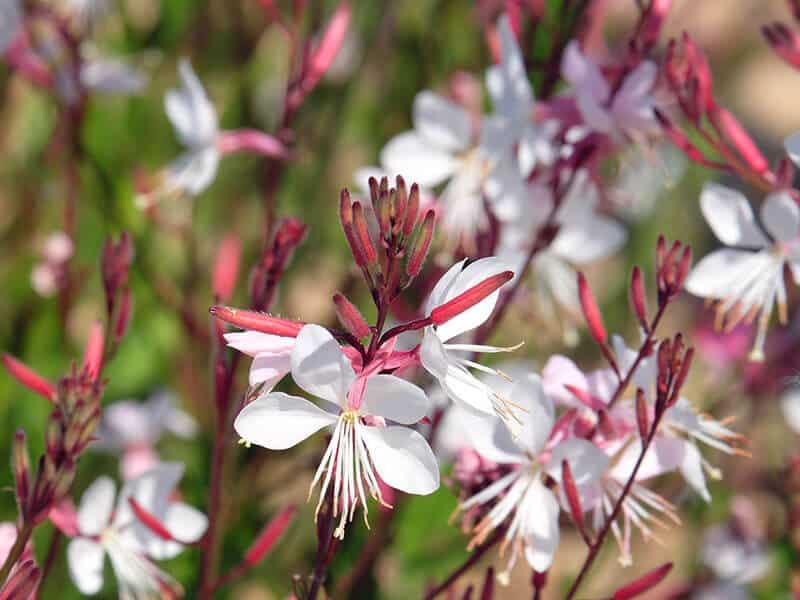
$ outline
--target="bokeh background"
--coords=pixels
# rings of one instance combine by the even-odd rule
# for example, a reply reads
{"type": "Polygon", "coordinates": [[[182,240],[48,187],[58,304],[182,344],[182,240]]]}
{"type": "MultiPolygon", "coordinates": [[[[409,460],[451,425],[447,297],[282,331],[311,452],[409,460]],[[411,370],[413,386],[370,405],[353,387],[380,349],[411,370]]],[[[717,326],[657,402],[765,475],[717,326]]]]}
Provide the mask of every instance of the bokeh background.
{"type": "MultiPolygon", "coordinates": [[[[103,295],[97,271],[100,247],[107,236],[130,231],[137,251],[130,278],[136,305],[130,332],[109,369],[105,404],[124,398],[146,399],[155,389],[167,387],[202,426],[193,442],[166,437],[159,446],[163,458],[184,461],[187,467],[181,489],[188,502],[203,508],[208,480],[212,397],[206,311],[212,301],[209,269],[220,240],[231,232],[243,240],[245,268],[256,260],[264,237],[262,203],[264,160],[243,155],[226,158],[212,187],[198,198],[170,205],[171,217],[190,225],[178,233],[157,226],[135,206],[136,182],[141,173],[158,171],[180,151],[163,109],[164,90],[177,85],[176,61],[189,56],[219,112],[222,126],[275,130],[287,71],[287,43],[275,28],[268,29],[256,0],[122,0],[111,9],[94,36],[99,49],[138,65],[150,79],[143,93],[132,97],[92,97],[80,136],[78,232],[75,262],[84,279],[67,312],[56,298],[43,298],[33,290],[30,279],[47,235],[61,228],[66,185],[63,166],[50,150],[59,108],[50,96],[0,67],[0,347],[51,378],[59,377],[81,353],[91,321],[103,313],[103,295]]],[[[355,168],[376,163],[379,150],[391,136],[409,127],[413,96],[423,88],[442,89],[457,69],[480,75],[491,61],[482,37],[482,12],[469,0],[353,1],[353,23],[342,54],[294,119],[297,157],[286,169],[278,193],[277,214],[296,216],[311,227],[280,287],[277,313],[331,325],[335,318],[330,297],[335,290],[349,292],[369,314],[370,302],[354,273],[337,220],[338,190],[351,184],[355,168]]],[[[678,481],[665,481],[659,488],[678,499],[684,524],[659,533],[662,543],[637,541],[634,567],[622,570],[609,542],[582,597],[598,597],[620,582],[668,560],[676,562],[669,584],[705,576],[699,554],[704,528],[727,519],[733,497],[744,496],[754,504],[772,563],[768,574],[753,585],[753,598],[786,598],[799,536],[790,529],[788,458],[799,442],[784,422],[777,396],[796,365],[782,352],[779,367],[756,372],[740,364],[722,368],[699,360],[686,395],[718,416],[736,415],[735,427],[751,439],[752,459],[713,456],[725,479],[712,483],[713,503],[685,494],[678,481]]],[[[782,152],[782,138],[800,128],[800,75],[778,60],[760,36],[760,25],[790,16],[783,0],[675,0],[666,35],[689,31],[710,56],[720,98],[741,118],[771,159],[782,152]]],[[[300,502],[299,518],[269,559],[219,596],[255,600],[287,597],[292,573],[308,573],[314,557],[313,505],[304,500],[319,447],[310,442],[287,454],[232,448],[234,468],[226,488],[223,569],[236,564],[264,522],[289,501],[300,502]]],[[[610,329],[635,337],[627,306],[626,282],[631,265],[640,263],[651,274],[657,234],[694,244],[698,257],[714,244],[696,201],[702,182],[717,175],[668,155],[669,167],[651,163],[651,176],[640,192],[653,207],[638,215],[620,214],[629,224],[630,241],[621,255],[591,269],[590,280],[599,288],[610,329]]],[[[443,577],[466,557],[464,534],[448,521],[456,505],[455,493],[445,485],[433,496],[407,499],[399,506],[373,574],[350,597],[395,600],[417,597],[425,582],[443,577]]],[[[524,300],[497,335],[498,343],[516,343],[522,331],[527,342],[520,354],[541,366],[551,353],[567,353],[584,367],[600,366],[598,353],[582,334],[576,347],[566,348],[558,331],[534,326],[535,316],[524,300]]],[[[0,377],[0,457],[9,457],[13,430],[24,427],[34,456],[42,450],[43,428],[50,406],[2,373],[0,377]]],[[[551,576],[550,597],[559,597],[583,560],[584,548],[577,535],[563,538],[551,576]]],[[[369,534],[356,519],[331,570],[329,590],[345,579],[369,534]]],[[[89,451],[80,464],[74,498],[99,474],[117,475],[117,461],[109,455],[89,451]]],[[[692,333],[711,316],[687,296],[662,330],[692,333]]],[[[612,15],[607,34],[611,46],[634,18],[633,1],[608,0],[612,15]]],[[[78,599],[61,557],[40,597],[78,599]]],[[[200,555],[190,549],[164,566],[191,591],[200,555]]],[[[2,469],[0,518],[14,520],[10,470],[2,469]]],[[[520,568],[503,598],[529,597],[526,568],[520,568]]],[[[642,157],[635,152],[609,167],[609,180],[616,180],[642,157]]],[[[333,11],[334,1],[310,2],[318,23],[333,11]]],[[[53,530],[47,525],[36,533],[37,548],[44,549],[53,530]]],[[[231,304],[246,304],[244,277],[231,304]]],[[[109,575],[100,598],[115,598],[109,575]]]]}

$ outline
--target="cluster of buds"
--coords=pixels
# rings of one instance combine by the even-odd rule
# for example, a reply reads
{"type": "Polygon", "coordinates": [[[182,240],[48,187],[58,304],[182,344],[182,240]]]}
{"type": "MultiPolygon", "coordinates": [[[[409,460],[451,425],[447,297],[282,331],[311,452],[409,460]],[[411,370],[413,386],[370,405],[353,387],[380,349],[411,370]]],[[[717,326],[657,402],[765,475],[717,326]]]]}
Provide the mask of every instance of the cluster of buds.
{"type": "Polygon", "coordinates": [[[347,189],[343,189],[340,196],[339,214],[342,227],[356,264],[360,268],[378,306],[391,303],[403,290],[407,288],[420,272],[432,242],[435,217],[433,209],[420,216],[420,193],[417,184],[412,184],[409,191],[402,177],[398,175],[395,188],[389,188],[388,179],[384,176],[379,183],[372,177],[369,181],[371,207],[365,207],[359,200],[353,202],[347,189]],[[368,220],[374,221],[371,228],[368,220]]]}
{"type": "Polygon", "coordinates": [[[36,564],[33,558],[28,558],[20,563],[12,572],[4,584],[0,588],[0,600],[28,600],[34,598],[42,575],[41,569],[36,564]]]}
{"type": "MultiPolygon", "coordinates": [[[[692,363],[694,348],[686,348],[681,334],[679,332],[674,338],[663,340],[659,345],[657,353],[657,371],[655,409],[656,416],[660,414],[677,403],[680,391],[685,382],[692,363]]],[[[640,432],[648,429],[643,426],[639,408],[637,406],[637,419],[639,423],[640,432]]],[[[637,402],[643,397],[643,391],[638,389],[637,402]]]]}
{"type": "Polygon", "coordinates": [[[308,227],[297,218],[287,217],[279,223],[270,244],[268,244],[259,261],[253,269],[250,278],[250,294],[251,306],[257,310],[267,310],[272,303],[277,286],[296,248],[304,241],[308,227]]]}
{"type": "Polygon", "coordinates": [[[666,81],[684,116],[709,147],[713,155],[709,155],[688,139],[689,135],[683,131],[663,113],[656,110],[656,115],[666,134],[677,147],[683,151],[690,160],[708,167],[735,174],[763,190],[770,190],[787,180],[791,181],[791,168],[783,158],[773,171],[768,162],[751,137],[733,114],[718,103],[714,96],[712,73],[705,56],[688,34],[684,34],[680,42],[674,39],[670,41],[664,63],[666,81]]]}
{"type": "Polygon", "coordinates": [[[101,255],[101,273],[106,302],[107,317],[109,325],[109,335],[110,347],[106,350],[113,352],[127,330],[132,315],[133,301],[131,290],[128,283],[130,267],[134,256],[134,249],[132,239],[129,233],[124,232],[116,242],[109,238],[104,244],[101,255]]]}
{"type": "MultiPolygon", "coordinates": [[[[666,239],[659,235],[656,252],[656,275],[658,295],[658,308],[665,306],[676,297],[681,290],[692,265],[692,248],[675,240],[667,251],[666,239]]],[[[646,321],[646,314],[644,310],[643,294],[639,298],[639,292],[634,290],[633,279],[632,281],[631,296],[637,296],[633,306],[637,308],[637,319],[646,321]],[[642,314],[638,313],[641,308],[642,314]]]]}

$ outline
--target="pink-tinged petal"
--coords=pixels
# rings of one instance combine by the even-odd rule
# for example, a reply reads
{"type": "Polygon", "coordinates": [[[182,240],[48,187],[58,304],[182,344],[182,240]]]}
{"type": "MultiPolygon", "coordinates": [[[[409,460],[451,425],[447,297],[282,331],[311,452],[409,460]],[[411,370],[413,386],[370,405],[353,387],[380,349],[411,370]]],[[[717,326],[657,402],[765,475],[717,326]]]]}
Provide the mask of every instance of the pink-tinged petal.
{"type": "MultiPolygon", "coordinates": [[[[686,453],[686,448],[689,443],[682,439],[670,436],[658,436],[653,441],[637,473],[636,481],[644,481],[679,469],[684,460],[686,453]]],[[[641,446],[638,442],[628,446],[616,461],[610,472],[610,477],[621,483],[627,481],[631,474],[641,452],[641,446]]]]}
{"type": "Polygon", "coordinates": [[[133,498],[142,509],[157,519],[163,522],[172,495],[183,474],[184,467],[181,463],[173,462],[164,462],[134,479],[125,482],[120,492],[116,509],[113,516],[113,524],[117,526],[124,525],[131,527],[131,531],[140,541],[145,542],[156,535],[144,524],[139,521],[131,507],[129,499],[133,498]]]}
{"type": "Polygon", "coordinates": [[[291,338],[253,331],[243,331],[223,334],[229,347],[233,348],[249,356],[254,357],[260,354],[282,355],[286,355],[290,354],[295,342],[295,338],[291,338]]]}
{"type": "Polygon", "coordinates": [[[17,528],[13,523],[7,522],[2,522],[0,525],[0,561],[5,561],[16,540],[17,534],[17,528]]]}
{"type": "Polygon", "coordinates": [[[554,402],[571,407],[581,405],[566,386],[570,386],[582,390],[589,391],[589,386],[586,377],[570,358],[560,355],[554,355],[547,361],[542,372],[542,383],[544,391],[554,402]]]}
{"type": "Polygon", "coordinates": [[[324,328],[318,325],[312,324],[303,327],[296,339],[291,355],[291,373],[297,385],[312,395],[343,406],[350,388],[355,379],[355,373],[351,364],[332,335],[324,328]]]}
{"type": "Polygon", "coordinates": [[[784,147],[791,160],[796,164],[800,165],[800,132],[796,132],[784,140],[784,147]]]}
{"type": "MultiPolygon", "coordinates": [[[[475,329],[488,319],[494,309],[500,294],[499,289],[482,300],[441,325],[437,329],[437,334],[442,341],[447,341],[465,332],[475,329]]],[[[454,281],[448,288],[444,298],[445,302],[452,299],[485,280],[509,270],[509,265],[504,261],[495,257],[486,257],[478,260],[470,264],[459,273],[454,281]]]]}
{"type": "MultiPolygon", "coordinates": [[[[69,537],[77,537],[80,533],[76,509],[71,498],[65,498],[53,507],[48,513],[48,517],[55,527],[65,535],[69,537]]],[[[0,560],[4,560],[4,556],[0,551],[0,560]]]]}
{"type": "Polygon", "coordinates": [[[768,195],[761,209],[762,222],[767,230],[777,242],[790,242],[797,239],[800,226],[800,208],[790,194],[783,192],[779,192],[768,195]]]}
{"type": "Polygon", "coordinates": [[[570,438],[557,445],[552,451],[548,464],[548,472],[556,481],[561,481],[562,465],[563,460],[568,460],[574,481],[577,486],[585,486],[592,483],[600,478],[608,466],[609,462],[609,457],[593,444],[586,440],[578,438],[570,438]]]}
{"type": "Polygon", "coordinates": [[[433,145],[415,131],[408,131],[393,137],[383,148],[380,155],[381,164],[387,172],[400,173],[409,181],[415,182],[424,187],[433,187],[445,182],[458,168],[461,162],[449,152],[433,145]]]}
{"type": "Polygon", "coordinates": [[[609,112],[603,105],[598,102],[594,94],[578,88],[576,91],[576,104],[587,127],[599,132],[609,134],[614,130],[614,123],[609,112]]]}
{"type": "Polygon", "coordinates": [[[739,191],[714,183],[707,183],[704,187],[700,198],[701,208],[705,218],[719,240],[727,245],[753,246],[760,247],[767,245],[767,240],[756,223],[752,209],[746,198],[739,191]]]}
{"type": "Polygon", "coordinates": [[[101,422],[98,430],[99,446],[108,449],[117,449],[132,445],[155,443],[160,432],[154,430],[153,423],[149,417],[147,404],[129,400],[122,400],[111,404],[103,410],[101,422]]]}
{"type": "Polygon", "coordinates": [[[334,424],[338,417],[325,411],[303,398],[277,392],[273,392],[257,399],[243,408],[234,422],[234,429],[245,441],[273,450],[284,450],[301,442],[324,427],[334,424]]]}
{"type": "Polygon", "coordinates": [[[158,454],[150,445],[135,445],[125,449],[120,462],[120,468],[121,474],[124,480],[128,480],[136,478],[157,466],[160,461],[158,454]]]}
{"type": "Polygon", "coordinates": [[[162,522],[166,528],[177,541],[167,540],[157,536],[149,536],[145,546],[146,554],[156,560],[165,560],[175,557],[182,551],[184,543],[192,543],[198,541],[206,531],[208,524],[208,520],[205,514],[190,506],[179,502],[173,502],[168,506],[162,522]]]}
{"type": "Polygon", "coordinates": [[[711,502],[711,496],[707,486],[705,476],[703,470],[702,457],[696,445],[690,442],[685,442],[685,453],[680,468],[681,473],[688,484],[707,502],[711,502]]]}
{"type": "Polygon", "coordinates": [[[362,413],[382,417],[403,424],[413,424],[418,422],[429,412],[429,401],[423,390],[417,386],[398,377],[381,374],[372,376],[367,379],[362,408],[362,413]]]}
{"type": "Polygon", "coordinates": [[[525,557],[532,568],[539,572],[545,572],[551,567],[560,537],[558,522],[560,507],[555,495],[538,480],[534,480],[526,493],[523,505],[525,509],[524,523],[525,541],[525,557]]]}
{"type": "Polygon", "coordinates": [[[561,70],[564,77],[576,90],[580,95],[590,95],[595,98],[597,102],[605,102],[608,98],[610,91],[608,84],[596,64],[586,57],[580,49],[579,43],[573,40],[567,46],[563,55],[561,70]]]}
{"type": "Polygon", "coordinates": [[[263,385],[262,391],[265,392],[271,391],[274,386],[286,375],[291,371],[291,363],[290,352],[282,355],[265,354],[257,355],[252,362],[249,374],[249,386],[263,385]]]}
{"type": "Polygon", "coordinates": [[[555,422],[555,413],[552,400],[545,394],[541,379],[537,374],[531,374],[516,382],[511,389],[510,398],[511,406],[519,406],[523,409],[517,413],[522,428],[518,433],[518,443],[532,455],[538,454],[548,440],[555,422]]]}
{"type": "Polygon", "coordinates": [[[116,487],[110,477],[101,476],[86,489],[81,499],[77,515],[80,533],[85,536],[91,536],[99,534],[109,523],[114,506],[116,487]]]}
{"type": "MultiPolygon", "coordinates": [[[[760,262],[760,253],[756,254],[748,251],[728,249],[722,249],[713,252],[705,257],[692,269],[685,283],[685,287],[691,294],[705,298],[723,298],[729,295],[732,287],[740,282],[742,272],[749,261],[753,262],[753,267],[758,266],[754,263],[760,262]]],[[[748,267],[747,272],[752,272],[748,267]]]]}
{"type": "Polygon", "coordinates": [[[71,541],[67,548],[67,557],[70,575],[78,590],[84,595],[93,595],[99,592],[102,586],[103,578],[103,569],[104,551],[100,543],[84,538],[78,538],[71,541]]]}
{"type": "Polygon", "coordinates": [[[395,489],[414,494],[427,495],[439,488],[439,468],[434,455],[425,439],[417,432],[406,427],[396,426],[383,428],[377,427],[359,426],[358,433],[366,445],[370,457],[377,472],[386,484],[395,489]]]}
{"type": "Polygon", "coordinates": [[[643,129],[654,128],[656,124],[653,108],[653,100],[650,95],[655,83],[658,69],[653,61],[642,61],[625,79],[622,85],[615,95],[612,108],[615,117],[620,124],[629,129],[643,129]]]}
{"type": "Polygon", "coordinates": [[[464,108],[445,98],[427,90],[417,93],[413,107],[413,121],[415,129],[425,140],[440,149],[451,152],[457,152],[466,149],[469,145],[471,133],[471,123],[469,115],[464,108]]]}

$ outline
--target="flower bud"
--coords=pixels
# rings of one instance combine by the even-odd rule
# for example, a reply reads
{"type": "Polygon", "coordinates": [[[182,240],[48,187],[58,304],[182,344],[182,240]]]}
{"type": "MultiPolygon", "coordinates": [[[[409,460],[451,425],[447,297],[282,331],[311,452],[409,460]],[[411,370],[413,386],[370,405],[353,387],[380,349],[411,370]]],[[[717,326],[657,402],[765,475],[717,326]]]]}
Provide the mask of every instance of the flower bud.
{"type": "Polygon", "coordinates": [[[644,444],[649,434],[648,414],[644,391],[640,388],[638,388],[636,394],[636,412],[637,424],[640,437],[644,444]]]}
{"type": "Polygon", "coordinates": [[[404,179],[399,175],[396,176],[396,189],[394,207],[394,233],[397,234],[405,230],[405,221],[407,217],[408,195],[404,179]]]}
{"type": "Polygon", "coordinates": [[[709,113],[709,117],[716,130],[728,141],[756,174],[761,175],[769,169],[768,162],[749,135],[739,122],[730,112],[723,108],[716,106],[709,113]]]}
{"type": "Polygon", "coordinates": [[[100,374],[102,367],[105,341],[103,327],[99,321],[94,321],[91,326],[85,350],[82,370],[91,381],[96,381],[100,374]]]}
{"type": "Polygon", "coordinates": [[[583,517],[583,512],[579,495],[571,470],[568,460],[564,459],[562,462],[562,468],[561,473],[564,492],[567,498],[571,516],[582,537],[587,544],[590,545],[590,539],[585,529],[583,517]]]}
{"type": "Polygon", "coordinates": [[[615,591],[611,600],[629,600],[643,594],[656,586],[665,578],[672,568],[672,563],[667,563],[657,568],[638,578],[632,582],[615,591]]]}
{"type": "Polygon", "coordinates": [[[377,259],[377,255],[374,246],[370,237],[363,209],[360,202],[357,201],[352,204],[353,222],[356,238],[360,246],[363,257],[367,263],[374,263],[377,259]]]}
{"type": "Polygon", "coordinates": [[[337,317],[342,325],[357,338],[360,339],[370,334],[370,328],[366,321],[357,308],[342,294],[337,292],[333,297],[333,301],[335,305],[337,317]]]}
{"type": "Polygon", "coordinates": [[[41,578],[41,571],[36,565],[34,560],[30,559],[26,560],[22,560],[9,576],[7,580],[0,588],[0,600],[27,600],[34,597],[41,578]]]}
{"type": "Polygon", "coordinates": [[[647,310],[646,297],[642,274],[639,266],[634,266],[631,275],[631,279],[629,291],[630,293],[630,301],[638,321],[641,327],[645,332],[649,331],[649,326],[647,316],[647,310]]]}
{"type": "Polygon", "coordinates": [[[241,240],[236,236],[229,233],[221,242],[218,249],[215,262],[212,279],[212,289],[215,296],[218,300],[227,301],[233,294],[238,276],[239,267],[242,249],[241,240]]]}
{"type": "Polygon", "coordinates": [[[165,525],[155,516],[143,508],[133,497],[129,497],[128,502],[137,519],[149,529],[153,533],[162,539],[168,541],[174,541],[174,538],[165,525]]]}
{"type": "Polygon", "coordinates": [[[122,339],[127,331],[132,316],[133,306],[133,296],[130,288],[125,287],[121,293],[119,306],[113,329],[114,335],[114,339],[117,343],[122,339]]]}
{"type": "Polygon", "coordinates": [[[494,570],[491,566],[487,568],[481,592],[480,600],[493,600],[494,596],[494,583],[495,579],[494,570]]]}
{"type": "Polygon", "coordinates": [[[49,503],[51,505],[59,502],[67,496],[74,480],[78,464],[74,461],[67,461],[62,467],[58,474],[53,487],[52,496],[49,503]]]}
{"type": "Polygon", "coordinates": [[[420,199],[419,187],[417,183],[413,183],[409,192],[403,231],[404,236],[408,237],[412,232],[416,224],[417,219],[417,215],[419,211],[420,199]]]}
{"type": "Polygon", "coordinates": [[[410,248],[408,261],[406,265],[406,273],[411,280],[418,275],[427,256],[432,240],[434,227],[435,213],[430,209],[426,214],[418,229],[417,234],[410,248]]]}
{"type": "Polygon", "coordinates": [[[221,306],[213,306],[208,310],[212,316],[243,329],[256,331],[284,337],[296,337],[304,325],[304,323],[276,317],[264,313],[221,306]]]}
{"type": "Polygon", "coordinates": [[[20,513],[24,518],[28,501],[30,490],[30,462],[25,433],[23,429],[18,429],[15,434],[12,451],[15,486],[15,493],[20,513]]]}
{"type": "Polygon", "coordinates": [[[290,505],[273,518],[264,528],[245,554],[244,561],[248,565],[253,566],[259,563],[280,539],[290,524],[294,517],[296,510],[296,506],[290,505]]]}
{"type": "Polygon", "coordinates": [[[513,278],[514,275],[512,271],[505,271],[491,276],[448,301],[432,310],[430,316],[432,323],[440,325],[446,322],[469,309],[488,297],[513,278]]]}
{"type": "Polygon", "coordinates": [[[578,278],[579,298],[586,323],[593,338],[600,345],[605,346],[607,339],[607,334],[603,323],[602,316],[594,296],[582,272],[578,272],[578,278]]]}
{"type": "Polygon", "coordinates": [[[8,354],[3,354],[3,362],[5,367],[11,376],[24,386],[51,402],[55,402],[56,398],[56,387],[24,364],[8,354]]]}

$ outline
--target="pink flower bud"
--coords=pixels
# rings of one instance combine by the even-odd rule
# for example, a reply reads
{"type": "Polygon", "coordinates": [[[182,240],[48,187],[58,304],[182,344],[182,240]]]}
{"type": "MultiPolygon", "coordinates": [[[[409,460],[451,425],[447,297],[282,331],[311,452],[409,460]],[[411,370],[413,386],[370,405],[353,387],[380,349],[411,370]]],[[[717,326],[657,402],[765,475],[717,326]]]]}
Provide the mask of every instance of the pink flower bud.
{"type": "Polygon", "coordinates": [[[643,441],[647,439],[649,432],[649,422],[646,402],[644,392],[641,388],[638,388],[636,395],[636,411],[637,425],[640,437],[643,441]]]}
{"type": "Polygon", "coordinates": [[[55,402],[56,396],[56,386],[46,380],[23,363],[14,358],[11,355],[3,354],[3,362],[5,367],[11,376],[24,386],[51,402],[55,402]]]}
{"type": "Polygon", "coordinates": [[[603,323],[602,316],[594,296],[582,272],[578,272],[578,278],[579,296],[582,309],[590,333],[595,341],[600,345],[605,346],[607,338],[607,334],[603,323]]]}
{"type": "Polygon", "coordinates": [[[426,214],[421,224],[416,237],[410,249],[408,261],[406,265],[406,273],[410,279],[417,276],[421,270],[431,244],[433,235],[435,215],[434,210],[429,210],[426,214]]]}
{"type": "Polygon", "coordinates": [[[370,237],[363,209],[360,202],[357,201],[352,203],[353,222],[356,238],[360,246],[362,254],[367,263],[374,263],[377,259],[375,248],[370,237]]]}
{"type": "Polygon", "coordinates": [[[91,326],[84,354],[83,365],[83,371],[92,381],[96,381],[102,368],[105,341],[103,327],[99,321],[94,321],[91,326]]]}
{"type": "Polygon", "coordinates": [[[646,297],[642,275],[641,271],[638,266],[634,266],[631,276],[630,291],[630,301],[640,325],[644,331],[649,331],[649,326],[647,318],[647,310],[646,297]]]}
{"type": "Polygon", "coordinates": [[[124,337],[131,319],[133,310],[133,296],[130,288],[125,287],[121,293],[119,306],[113,331],[114,333],[114,339],[118,342],[124,337]]]}
{"type": "Polygon", "coordinates": [[[505,271],[488,278],[448,301],[432,310],[430,316],[432,323],[440,325],[457,316],[486,298],[512,279],[514,275],[512,271],[505,271]]]}
{"type": "Polygon", "coordinates": [[[268,314],[254,311],[236,309],[224,306],[213,306],[208,310],[212,316],[243,329],[256,331],[284,337],[296,337],[305,323],[274,317],[268,314]]]}
{"type": "Polygon", "coordinates": [[[129,497],[128,501],[137,519],[155,534],[159,537],[167,541],[174,541],[174,537],[160,520],[151,513],[144,509],[133,497],[129,497]]]}
{"type": "Polygon", "coordinates": [[[417,221],[417,216],[419,211],[420,201],[419,188],[417,184],[413,183],[411,186],[409,194],[403,231],[404,236],[409,236],[412,232],[417,221]]]}
{"type": "Polygon", "coordinates": [[[280,539],[290,524],[294,517],[296,512],[296,508],[293,504],[284,509],[267,524],[245,554],[244,561],[248,565],[253,566],[259,563],[280,539]]]}
{"type": "Polygon", "coordinates": [[[612,600],[629,600],[641,595],[653,588],[665,578],[672,568],[672,563],[665,563],[665,564],[651,571],[639,578],[617,590],[612,596],[612,600]]]}
{"type": "Polygon", "coordinates": [[[370,334],[370,329],[366,321],[357,308],[342,294],[337,292],[333,298],[336,309],[337,316],[341,324],[358,339],[365,337],[370,334]]]}
{"type": "Polygon", "coordinates": [[[353,257],[357,265],[362,269],[366,268],[368,262],[355,230],[352,201],[351,201],[349,192],[346,188],[341,190],[340,196],[339,215],[342,227],[353,257]]]}
{"type": "Polygon", "coordinates": [[[221,154],[225,155],[238,152],[247,152],[273,158],[286,159],[290,157],[290,153],[287,147],[277,138],[257,130],[247,129],[234,130],[221,132],[217,139],[217,146],[221,154]]]}
{"type": "Polygon", "coordinates": [[[591,543],[585,528],[583,517],[583,512],[579,495],[571,470],[568,459],[562,460],[562,483],[565,494],[567,498],[571,516],[581,535],[587,544],[591,543]]]}
{"type": "Polygon", "coordinates": [[[223,301],[229,300],[234,291],[237,280],[242,249],[241,241],[237,235],[229,234],[222,240],[218,249],[212,277],[212,286],[213,292],[216,298],[223,301]]]}
{"type": "Polygon", "coordinates": [[[768,162],[749,135],[736,118],[727,110],[718,106],[709,112],[708,116],[715,128],[734,148],[756,174],[761,175],[769,169],[768,162]]]}

